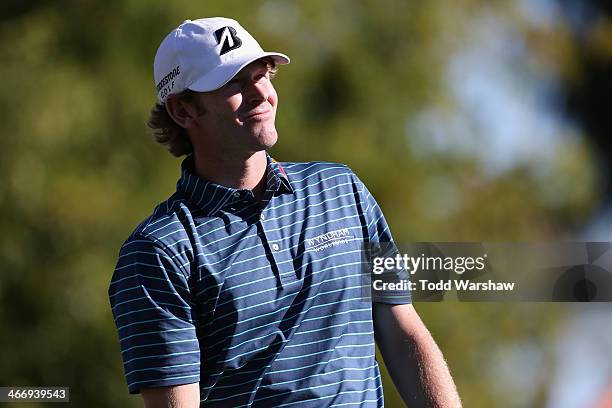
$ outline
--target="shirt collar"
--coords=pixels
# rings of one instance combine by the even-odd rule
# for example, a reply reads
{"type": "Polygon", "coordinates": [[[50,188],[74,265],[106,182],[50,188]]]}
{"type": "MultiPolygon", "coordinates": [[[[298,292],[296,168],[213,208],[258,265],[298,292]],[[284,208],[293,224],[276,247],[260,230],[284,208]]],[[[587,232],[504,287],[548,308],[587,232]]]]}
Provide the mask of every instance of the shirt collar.
{"type": "MultiPolygon", "coordinates": [[[[238,201],[244,200],[245,196],[248,192],[244,190],[240,190],[213,183],[199,178],[195,173],[193,159],[192,155],[188,155],[183,161],[181,167],[181,176],[177,184],[177,190],[185,194],[189,201],[209,215],[213,215],[226,206],[238,201]]],[[[275,160],[266,153],[267,162],[266,181],[266,191],[265,196],[277,195],[294,192],[284,168],[275,160]]]]}
{"type": "Polygon", "coordinates": [[[293,193],[294,191],[290,183],[287,175],[285,170],[280,163],[273,159],[270,155],[266,153],[267,159],[267,184],[268,188],[272,185],[278,185],[278,187],[274,188],[274,191],[280,191],[286,193],[293,193]],[[280,185],[277,183],[280,182],[280,185]]]}

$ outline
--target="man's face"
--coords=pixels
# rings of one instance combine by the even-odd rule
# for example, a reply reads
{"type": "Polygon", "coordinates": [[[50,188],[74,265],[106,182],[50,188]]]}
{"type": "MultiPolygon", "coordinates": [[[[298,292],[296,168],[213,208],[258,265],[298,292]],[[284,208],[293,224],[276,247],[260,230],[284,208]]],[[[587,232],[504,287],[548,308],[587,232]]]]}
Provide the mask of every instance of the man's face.
{"type": "Polygon", "coordinates": [[[215,149],[220,152],[237,153],[252,153],[270,148],[276,143],[278,137],[275,127],[275,116],[278,99],[276,92],[271,82],[269,66],[263,60],[258,60],[243,68],[236,76],[220,89],[210,92],[198,94],[196,100],[204,112],[198,119],[203,131],[201,136],[203,144],[207,149],[215,149]]]}

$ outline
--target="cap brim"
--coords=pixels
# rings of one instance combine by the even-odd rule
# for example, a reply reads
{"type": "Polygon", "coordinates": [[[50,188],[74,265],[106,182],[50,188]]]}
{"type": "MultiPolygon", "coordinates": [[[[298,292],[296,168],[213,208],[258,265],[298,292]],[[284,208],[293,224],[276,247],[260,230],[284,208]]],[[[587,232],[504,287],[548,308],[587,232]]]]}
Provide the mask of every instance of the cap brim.
{"type": "Polygon", "coordinates": [[[207,92],[216,90],[220,88],[232,79],[238,72],[251,63],[259,59],[268,57],[272,58],[277,65],[285,65],[290,63],[290,58],[284,54],[273,52],[263,52],[240,60],[232,64],[218,67],[207,75],[201,78],[190,85],[186,87],[192,91],[201,92],[207,92]]]}

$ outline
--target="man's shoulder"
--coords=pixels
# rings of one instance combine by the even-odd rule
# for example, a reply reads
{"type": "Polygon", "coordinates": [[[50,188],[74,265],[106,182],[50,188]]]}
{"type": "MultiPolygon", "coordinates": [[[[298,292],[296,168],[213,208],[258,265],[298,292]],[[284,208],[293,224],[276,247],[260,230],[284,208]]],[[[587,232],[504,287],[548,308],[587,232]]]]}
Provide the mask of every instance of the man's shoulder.
{"type": "Polygon", "coordinates": [[[314,161],[310,162],[280,162],[290,182],[295,182],[311,180],[329,180],[341,178],[357,178],[351,168],[345,164],[339,163],[320,161],[314,161]]]}
{"type": "Polygon", "coordinates": [[[192,222],[191,212],[187,201],[182,194],[175,193],[167,200],[157,205],[151,214],[136,226],[123,245],[135,241],[143,242],[144,241],[152,245],[157,245],[163,248],[186,235],[186,229],[184,224],[192,222]]]}

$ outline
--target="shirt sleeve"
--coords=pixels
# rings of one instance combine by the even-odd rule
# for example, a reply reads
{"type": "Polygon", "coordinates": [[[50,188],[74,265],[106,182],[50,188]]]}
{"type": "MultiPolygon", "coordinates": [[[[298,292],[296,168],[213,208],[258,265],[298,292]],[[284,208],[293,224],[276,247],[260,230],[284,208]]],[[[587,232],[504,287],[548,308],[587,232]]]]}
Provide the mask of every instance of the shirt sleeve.
{"type": "Polygon", "coordinates": [[[375,258],[395,258],[399,251],[394,241],[388,224],[380,207],[373,196],[362,181],[355,175],[355,182],[357,187],[359,206],[363,214],[365,238],[364,249],[370,262],[369,266],[364,273],[369,273],[370,277],[372,302],[392,304],[408,304],[412,302],[411,294],[407,287],[410,275],[404,268],[388,269],[380,274],[372,274],[372,263],[375,258]],[[394,286],[383,286],[386,288],[393,287],[393,289],[374,289],[383,287],[382,282],[389,284],[394,284],[394,286]],[[381,283],[374,284],[376,280],[381,283]]]}
{"type": "Polygon", "coordinates": [[[200,351],[194,324],[196,316],[191,292],[189,288],[187,270],[178,265],[161,247],[149,239],[136,236],[131,238],[122,246],[117,264],[109,288],[109,295],[112,312],[119,336],[121,351],[128,388],[131,394],[137,394],[143,388],[179,385],[200,382],[200,351]]]}

